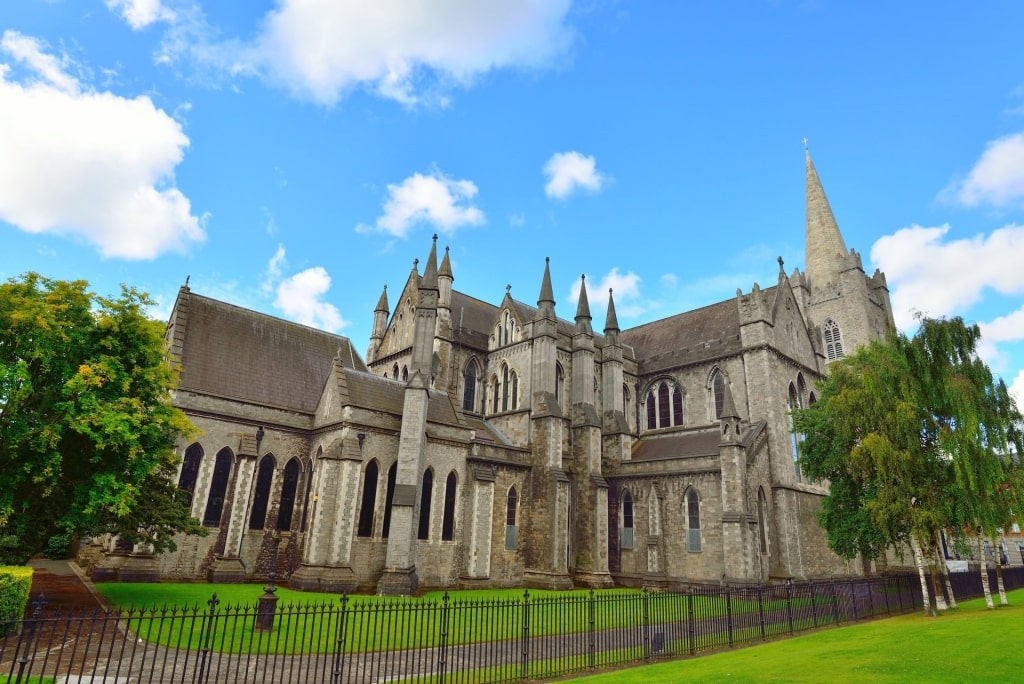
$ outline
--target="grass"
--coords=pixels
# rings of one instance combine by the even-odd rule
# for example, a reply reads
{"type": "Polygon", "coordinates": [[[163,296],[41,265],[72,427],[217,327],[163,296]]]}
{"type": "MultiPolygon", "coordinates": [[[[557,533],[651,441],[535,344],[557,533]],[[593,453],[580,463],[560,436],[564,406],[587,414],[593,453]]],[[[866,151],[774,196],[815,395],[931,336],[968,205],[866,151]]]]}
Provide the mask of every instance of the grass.
{"type": "MultiPolygon", "coordinates": [[[[27,676],[22,678],[20,681],[21,684],[53,684],[55,680],[50,677],[27,676]]],[[[10,684],[19,681],[16,675],[0,675],[0,684],[10,684]]]]}
{"type": "Polygon", "coordinates": [[[1019,640],[1024,621],[1024,592],[1023,588],[1009,593],[1011,606],[988,611],[982,599],[961,602],[957,610],[948,612],[937,618],[926,618],[917,613],[816,632],[756,646],[699,657],[622,670],[570,680],[580,684],[671,684],[677,682],[803,682],[840,681],[845,683],[964,682],[1018,681],[1021,665],[1019,640]]]}

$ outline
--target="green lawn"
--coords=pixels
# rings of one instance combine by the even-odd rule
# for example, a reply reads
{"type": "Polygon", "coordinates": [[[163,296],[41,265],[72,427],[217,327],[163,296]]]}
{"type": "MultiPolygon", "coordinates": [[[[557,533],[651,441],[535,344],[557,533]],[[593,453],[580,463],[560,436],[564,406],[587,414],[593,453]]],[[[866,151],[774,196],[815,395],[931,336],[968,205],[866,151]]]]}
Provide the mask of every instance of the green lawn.
{"type": "Polygon", "coordinates": [[[1009,593],[1011,606],[988,611],[981,599],[962,602],[957,610],[948,612],[937,618],[926,618],[917,613],[816,632],[792,638],[716,654],[615,671],[571,680],[583,684],[671,684],[677,682],[813,682],[832,681],[848,683],[943,682],[1007,682],[1020,680],[1022,664],[1020,641],[1024,628],[1024,593],[1024,589],[1009,593]]]}

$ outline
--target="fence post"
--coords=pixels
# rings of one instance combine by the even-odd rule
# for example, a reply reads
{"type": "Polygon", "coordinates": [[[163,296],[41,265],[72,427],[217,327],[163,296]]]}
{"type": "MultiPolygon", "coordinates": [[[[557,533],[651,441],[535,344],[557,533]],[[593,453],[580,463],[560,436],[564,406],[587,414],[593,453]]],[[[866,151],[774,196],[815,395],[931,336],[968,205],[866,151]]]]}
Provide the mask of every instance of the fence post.
{"type": "Polygon", "coordinates": [[[39,620],[42,609],[46,606],[45,594],[40,593],[37,598],[33,603],[34,608],[32,616],[28,622],[26,629],[22,630],[22,634],[19,638],[19,642],[24,643],[24,649],[22,652],[22,657],[18,660],[19,668],[18,674],[15,682],[20,684],[23,680],[24,671],[26,667],[31,660],[35,631],[39,620]]]}
{"type": "Polygon", "coordinates": [[[645,585],[642,591],[642,638],[644,653],[644,660],[649,660],[650,656],[650,633],[649,610],[649,595],[648,590],[645,585]]]}
{"type": "Polygon", "coordinates": [[[344,653],[347,623],[347,604],[349,599],[346,591],[341,598],[341,609],[339,617],[338,629],[338,633],[335,644],[334,664],[332,674],[332,680],[338,683],[341,679],[343,666],[344,662],[344,653]]]}
{"type": "Polygon", "coordinates": [[[442,598],[442,607],[439,660],[439,684],[444,684],[446,676],[447,653],[450,613],[450,597],[446,590],[442,598]]]}
{"type": "Polygon", "coordinates": [[[725,589],[725,594],[727,614],[727,621],[728,643],[731,648],[733,645],[733,622],[731,600],[731,595],[728,584],[725,589]]]}
{"type": "Polygon", "coordinates": [[[765,609],[764,604],[764,589],[763,585],[758,585],[757,590],[758,604],[760,627],[762,641],[767,639],[766,631],[765,609]]]}
{"type": "Polygon", "coordinates": [[[818,627],[817,621],[816,600],[813,580],[811,580],[809,584],[810,597],[811,603],[812,619],[813,627],[816,628],[818,627]]]}
{"type": "Polygon", "coordinates": [[[595,600],[595,592],[592,588],[589,593],[588,609],[589,625],[589,642],[588,646],[589,662],[589,667],[592,669],[596,667],[596,632],[595,615],[596,611],[595,600]]]}
{"type": "Polygon", "coordinates": [[[207,669],[207,661],[211,650],[216,616],[216,609],[219,601],[215,592],[207,602],[209,609],[202,622],[201,627],[199,641],[201,651],[200,660],[200,667],[198,672],[196,681],[200,684],[204,684],[207,680],[209,673],[207,669]]]}
{"type": "Polygon", "coordinates": [[[882,580],[882,584],[883,596],[885,601],[886,609],[887,614],[891,616],[891,610],[889,600],[889,583],[887,578],[883,577],[882,580]]]}
{"type": "Polygon", "coordinates": [[[830,578],[830,585],[832,597],[832,601],[835,624],[839,624],[840,620],[838,601],[838,596],[834,578],[830,578]]]}
{"type": "Polygon", "coordinates": [[[694,598],[694,589],[690,586],[688,597],[688,628],[689,646],[690,654],[693,655],[696,651],[695,619],[694,598]]]}
{"type": "Polygon", "coordinates": [[[790,634],[794,633],[793,603],[792,582],[792,578],[787,578],[786,581],[787,607],[787,614],[790,634]]]}
{"type": "Polygon", "coordinates": [[[523,598],[522,623],[522,643],[521,666],[521,679],[526,680],[528,677],[528,665],[529,651],[528,647],[529,639],[529,594],[528,590],[524,590],[523,598]]]}

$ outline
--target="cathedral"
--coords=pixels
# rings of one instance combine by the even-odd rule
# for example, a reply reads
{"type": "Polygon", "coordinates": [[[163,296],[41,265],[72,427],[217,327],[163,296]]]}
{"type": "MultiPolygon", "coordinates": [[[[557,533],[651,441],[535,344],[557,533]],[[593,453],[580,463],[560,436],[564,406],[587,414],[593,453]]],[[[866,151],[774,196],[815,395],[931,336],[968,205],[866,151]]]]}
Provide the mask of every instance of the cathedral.
{"type": "Polygon", "coordinates": [[[532,304],[505,295],[496,305],[458,291],[447,251],[439,255],[435,238],[421,272],[416,263],[399,293],[380,295],[365,359],[348,339],[211,299],[182,286],[166,329],[169,355],[181,371],[174,402],[202,432],[193,441],[181,441],[178,486],[210,535],[180,538],[177,551],[158,555],[108,539],[90,563],[95,580],[204,579],[215,581],[261,580],[271,573],[298,589],[406,595],[423,588],[678,586],[695,583],[748,583],[857,574],[862,568],[833,554],[814,516],[828,484],[803,477],[798,458],[800,435],[791,431],[790,411],[815,402],[815,383],[825,375],[830,362],[873,339],[883,339],[894,325],[885,275],[865,275],[860,255],[845,244],[808,152],[806,159],[806,268],[786,275],[780,258],[777,282],[701,308],[628,329],[619,328],[612,292],[606,311],[591,312],[584,286],[572,317],[556,310],[548,262],[538,269],[538,298],[532,304]]]}

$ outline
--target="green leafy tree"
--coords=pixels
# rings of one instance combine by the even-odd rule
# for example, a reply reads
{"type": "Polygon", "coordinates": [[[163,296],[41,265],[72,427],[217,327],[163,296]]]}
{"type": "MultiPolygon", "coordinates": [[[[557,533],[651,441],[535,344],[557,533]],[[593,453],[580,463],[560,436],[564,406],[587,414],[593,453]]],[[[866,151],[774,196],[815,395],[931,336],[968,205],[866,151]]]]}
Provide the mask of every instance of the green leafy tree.
{"type": "Polygon", "coordinates": [[[174,548],[173,535],[179,532],[202,534],[206,531],[189,515],[185,498],[178,495],[173,483],[177,460],[172,447],[177,436],[195,431],[183,413],[172,406],[170,394],[178,377],[165,358],[163,324],[148,318],[143,309],[152,303],[147,296],[125,286],[117,299],[90,294],[84,281],[53,280],[31,273],[0,285],[0,479],[0,562],[22,563],[45,547],[51,537],[112,532],[152,544],[156,552],[174,548]]]}
{"type": "MultiPolygon", "coordinates": [[[[1020,501],[1019,465],[1021,417],[1002,382],[995,382],[987,366],[975,354],[980,331],[957,318],[949,320],[922,319],[918,333],[912,338],[899,334],[859,349],[855,355],[832,364],[827,378],[821,385],[822,398],[812,407],[795,412],[794,429],[804,434],[801,450],[801,467],[809,477],[830,480],[830,494],[824,501],[819,517],[834,551],[844,557],[878,558],[888,547],[898,550],[908,543],[914,550],[919,567],[934,552],[940,530],[982,529],[987,532],[1009,525],[1012,507],[1020,501]]],[[[932,563],[932,593],[921,576],[926,612],[936,614],[937,572],[932,563]]]]}

